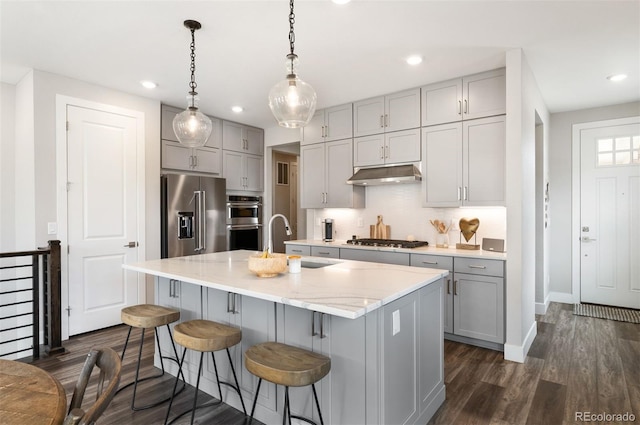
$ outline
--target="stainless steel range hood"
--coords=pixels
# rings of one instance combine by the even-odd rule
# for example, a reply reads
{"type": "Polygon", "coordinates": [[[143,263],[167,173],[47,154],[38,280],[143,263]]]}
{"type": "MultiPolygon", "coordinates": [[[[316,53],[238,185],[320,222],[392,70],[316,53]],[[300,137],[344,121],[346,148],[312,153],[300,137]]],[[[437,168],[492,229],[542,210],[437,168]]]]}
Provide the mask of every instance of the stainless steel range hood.
{"type": "Polygon", "coordinates": [[[371,185],[393,184],[404,183],[419,183],[422,179],[420,171],[416,166],[412,164],[400,165],[372,168],[365,168],[357,169],[354,175],[346,181],[347,184],[366,186],[371,185]]]}

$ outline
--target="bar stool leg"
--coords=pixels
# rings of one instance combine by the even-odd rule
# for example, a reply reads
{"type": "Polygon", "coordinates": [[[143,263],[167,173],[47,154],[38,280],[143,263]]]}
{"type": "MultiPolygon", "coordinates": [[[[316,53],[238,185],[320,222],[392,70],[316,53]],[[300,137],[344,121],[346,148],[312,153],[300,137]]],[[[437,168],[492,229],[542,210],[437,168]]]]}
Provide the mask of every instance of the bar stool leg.
{"type": "Polygon", "coordinates": [[[200,379],[202,372],[202,368],[203,362],[204,352],[201,352],[201,355],[199,365],[197,380],[196,385],[194,398],[193,407],[190,424],[193,425],[197,406],[197,402],[199,386],[200,379]]]}
{"type": "Polygon", "coordinates": [[[285,385],[285,400],[283,412],[283,425],[286,425],[286,421],[288,417],[288,421],[289,425],[291,425],[291,416],[289,398],[289,387],[285,385]]]}
{"type": "Polygon", "coordinates": [[[253,402],[252,407],[250,418],[249,425],[251,425],[253,418],[255,410],[257,400],[260,388],[262,382],[262,378],[259,378],[259,379],[256,391],[253,402]]]}
{"type": "Polygon", "coordinates": [[[232,371],[236,387],[235,388],[238,394],[241,401],[245,417],[247,413],[239,385],[239,384],[233,363],[230,353],[229,348],[226,349],[226,350],[228,358],[232,371]]]}
{"type": "Polygon", "coordinates": [[[321,425],[325,425],[324,424],[319,403],[316,390],[315,388],[315,384],[312,384],[312,388],[315,401],[317,409],[318,409],[318,413],[321,425]]]}
{"type": "MultiPolygon", "coordinates": [[[[176,375],[176,377],[170,400],[165,418],[164,425],[167,425],[173,401],[176,394],[176,390],[181,373],[184,379],[184,375],[182,373],[182,368],[184,360],[186,355],[187,350],[186,347],[183,351],[183,354],[179,363],[179,371],[176,375]]],[[[186,385],[186,380],[185,383],[186,385]]]]}

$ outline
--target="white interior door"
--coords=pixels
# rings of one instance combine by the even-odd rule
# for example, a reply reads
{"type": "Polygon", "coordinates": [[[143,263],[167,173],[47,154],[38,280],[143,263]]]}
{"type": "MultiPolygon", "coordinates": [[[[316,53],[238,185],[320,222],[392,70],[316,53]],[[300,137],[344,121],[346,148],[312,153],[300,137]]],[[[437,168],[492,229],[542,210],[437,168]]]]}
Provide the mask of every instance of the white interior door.
{"type": "Polygon", "coordinates": [[[67,168],[68,192],[67,196],[68,262],[69,336],[121,323],[120,310],[126,306],[136,304],[138,300],[137,274],[122,269],[122,264],[135,262],[138,258],[136,146],[136,118],[109,112],[67,105],[67,168]]]}
{"type": "Polygon", "coordinates": [[[580,136],[581,160],[581,176],[580,263],[581,301],[585,302],[640,309],[640,124],[626,124],[581,130],[580,136]]]}

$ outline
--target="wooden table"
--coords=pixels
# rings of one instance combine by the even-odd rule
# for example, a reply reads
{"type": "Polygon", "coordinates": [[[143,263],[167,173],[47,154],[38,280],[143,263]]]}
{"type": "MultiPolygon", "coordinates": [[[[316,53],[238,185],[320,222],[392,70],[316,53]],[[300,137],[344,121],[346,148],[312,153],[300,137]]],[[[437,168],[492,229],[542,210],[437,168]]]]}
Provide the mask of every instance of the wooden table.
{"type": "Polygon", "coordinates": [[[47,372],[35,366],[25,363],[0,359],[0,424],[5,425],[37,425],[62,424],[66,415],[67,408],[65,391],[59,381],[47,372]]]}

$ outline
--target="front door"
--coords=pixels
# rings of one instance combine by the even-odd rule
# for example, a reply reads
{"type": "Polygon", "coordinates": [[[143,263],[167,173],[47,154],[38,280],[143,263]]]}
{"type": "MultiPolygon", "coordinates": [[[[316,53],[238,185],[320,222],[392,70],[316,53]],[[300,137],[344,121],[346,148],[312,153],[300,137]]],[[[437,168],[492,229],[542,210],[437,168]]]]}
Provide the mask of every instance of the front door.
{"type": "Polygon", "coordinates": [[[126,306],[136,304],[138,300],[137,273],[122,270],[122,264],[135,262],[138,258],[137,197],[136,145],[137,141],[136,118],[105,111],[67,105],[67,170],[68,192],[67,197],[69,322],[69,336],[121,323],[120,310],[126,306]]]}
{"type": "Polygon", "coordinates": [[[640,309],[640,124],[632,124],[605,126],[597,128],[583,129],[580,134],[581,164],[581,218],[580,222],[581,290],[581,301],[585,302],[640,309]]]}

